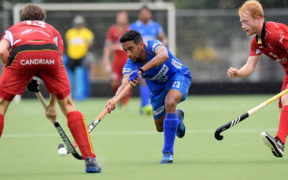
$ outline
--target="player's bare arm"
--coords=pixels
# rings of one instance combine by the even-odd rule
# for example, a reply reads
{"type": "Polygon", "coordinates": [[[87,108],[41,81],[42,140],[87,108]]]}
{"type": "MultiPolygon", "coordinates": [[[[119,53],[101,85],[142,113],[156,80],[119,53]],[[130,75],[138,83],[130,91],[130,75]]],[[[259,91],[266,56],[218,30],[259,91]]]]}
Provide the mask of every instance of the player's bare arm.
{"type": "Polygon", "coordinates": [[[166,46],[159,46],[156,50],[155,54],[157,55],[153,58],[153,59],[143,66],[140,68],[144,70],[142,71],[146,71],[150,69],[160,65],[164,63],[168,60],[169,56],[166,48],[164,47],[166,46]]]}
{"type": "Polygon", "coordinates": [[[2,39],[0,42],[0,57],[3,63],[4,65],[5,63],[5,62],[9,55],[10,45],[10,44],[6,39],[2,39]]]}
{"type": "Polygon", "coordinates": [[[227,75],[229,78],[246,77],[253,73],[260,58],[260,56],[249,56],[248,60],[247,60],[246,64],[239,69],[233,68],[235,67],[230,67],[227,71],[227,75]]]}
{"type": "Polygon", "coordinates": [[[112,44],[111,40],[105,40],[105,43],[103,55],[103,59],[102,63],[105,68],[107,72],[110,72],[111,66],[111,59],[110,61],[111,49],[112,44]]]}

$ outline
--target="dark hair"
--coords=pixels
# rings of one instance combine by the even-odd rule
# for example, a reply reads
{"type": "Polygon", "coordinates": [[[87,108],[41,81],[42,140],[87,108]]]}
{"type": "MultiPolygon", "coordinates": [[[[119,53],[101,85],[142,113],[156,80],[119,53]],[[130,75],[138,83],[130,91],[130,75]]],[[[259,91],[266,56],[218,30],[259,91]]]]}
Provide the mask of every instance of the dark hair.
{"type": "Polygon", "coordinates": [[[43,21],[46,17],[46,13],[43,9],[36,5],[30,4],[31,3],[27,4],[24,8],[21,13],[21,21],[30,20],[39,20],[43,21]]]}
{"type": "Polygon", "coordinates": [[[134,30],[128,30],[125,34],[124,33],[120,39],[120,42],[123,43],[127,42],[128,41],[132,41],[136,44],[140,44],[138,43],[144,40],[142,38],[140,34],[140,33],[134,30]]]}
{"type": "Polygon", "coordinates": [[[148,6],[147,5],[143,5],[140,9],[139,12],[143,11],[141,10],[146,10],[150,12],[152,11],[148,8],[148,6]]]}

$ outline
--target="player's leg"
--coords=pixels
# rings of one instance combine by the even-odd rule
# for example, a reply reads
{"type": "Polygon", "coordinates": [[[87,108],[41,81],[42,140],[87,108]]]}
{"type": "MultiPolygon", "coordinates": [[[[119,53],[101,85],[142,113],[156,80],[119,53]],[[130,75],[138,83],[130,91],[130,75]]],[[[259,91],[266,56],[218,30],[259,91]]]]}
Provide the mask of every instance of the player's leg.
{"type": "Polygon", "coordinates": [[[288,94],[286,94],[281,97],[282,107],[280,111],[280,121],[278,131],[276,137],[279,138],[282,143],[285,144],[287,135],[288,133],[288,94]]]}
{"type": "MultiPolygon", "coordinates": [[[[11,67],[12,68],[5,68],[0,79],[0,86],[2,87],[0,90],[0,137],[1,137],[4,127],[4,117],[10,103],[12,101],[16,94],[23,94],[23,93],[29,82],[32,77],[32,74],[31,74],[26,71],[15,69],[11,67]],[[14,94],[9,93],[7,92],[11,92],[14,94]]],[[[19,56],[21,57],[21,53],[19,53],[20,55],[19,56]]]]}
{"type": "MultiPolygon", "coordinates": [[[[73,103],[70,92],[70,87],[67,75],[64,66],[60,64],[55,64],[55,68],[49,67],[51,68],[44,68],[39,72],[39,76],[44,82],[49,93],[53,94],[57,97],[59,105],[63,113],[67,118],[67,123],[73,137],[78,145],[81,152],[82,156],[86,163],[86,172],[101,172],[101,169],[96,160],[89,134],[87,130],[86,124],[83,116],[81,112],[76,109],[73,103]]],[[[57,56],[52,58],[57,59],[57,56]]]]}
{"type": "Polygon", "coordinates": [[[84,73],[85,87],[84,92],[85,98],[89,98],[90,96],[90,71],[89,67],[85,66],[84,69],[84,73]]]}
{"type": "Polygon", "coordinates": [[[166,113],[164,121],[163,119],[164,139],[164,146],[162,151],[163,155],[163,157],[161,161],[161,163],[172,163],[173,161],[174,147],[175,138],[179,119],[176,113],[176,107],[178,103],[181,99],[183,94],[179,91],[174,89],[170,89],[172,90],[169,90],[166,96],[165,103],[165,107],[166,113]]]}
{"type": "Polygon", "coordinates": [[[31,71],[25,70],[19,68],[19,64],[20,64],[18,60],[19,59],[25,59],[26,55],[27,54],[20,51],[23,50],[18,48],[17,51],[13,49],[9,58],[9,59],[4,66],[8,66],[9,64],[9,68],[3,68],[3,70],[2,74],[0,78],[0,88],[1,86],[0,93],[0,137],[1,137],[4,127],[4,116],[10,103],[13,99],[16,94],[23,94],[24,91],[29,82],[32,77],[31,71]],[[16,56],[18,59],[15,58],[16,56]]]}
{"type": "Polygon", "coordinates": [[[2,98],[3,93],[2,93],[0,89],[0,138],[1,138],[4,127],[4,116],[7,110],[10,103],[14,96],[15,95],[11,95],[9,99],[12,99],[8,101],[2,98]]]}
{"type": "Polygon", "coordinates": [[[86,83],[85,74],[86,72],[85,67],[81,66],[77,66],[76,68],[75,66],[75,73],[74,71],[75,75],[75,100],[80,101],[82,101],[86,99],[87,97],[86,93],[85,95],[86,83]]]}
{"type": "MultiPolygon", "coordinates": [[[[180,138],[182,138],[185,134],[185,126],[183,122],[184,116],[184,111],[180,109],[177,109],[176,112],[178,119],[179,119],[177,129],[176,135],[180,138]]],[[[155,120],[154,123],[155,121],[156,130],[159,132],[163,132],[163,122],[165,118],[165,112],[164,115],[158,119],[155,120]]]]}
{"type": "MultiPolygon", "coordinates": [[[[284,146],[286,141],[286,139],[288,132],[288,95],[286,94],[279,99],[279,127],[277,132],[276,137],[273,137],[266,132],[262,132],[261,135],[262,138],[266,146],[271,149],[272,153],[277,157],[283,157],[284,150],[284,146]]],[[[288,84],[288,77],[286,76],[284,76],[284,78],[282,88],[281,92],[282,91],[286,89],[288,84]]]]}
{"type": "Polygon", "coordinates": [[[152,114],[152,107],[150,103],[150,91],[144,79],[141,79],[140,81],[140,85],[139,89],[140,91],[141,103],[140,112],[143,113],[144,113],[148,115],[152,114]]]}
{"type": "Polygon", "coordinates": [[[153,93],[151,99],[152,104],[153,108],[153,114],[157,131],[161,132],[164,131],[164,146],[162,151],[163,155],[162,159],[161,159],[160,163],[164,164],[165,163],[172,163],[173,161],[173,154],[174,154],[173,150],[175,138],[176,130],[177,132],[177,127],[179,123],[179,119],[175,111],[176,105],[181,99],[182,95],[179,91],[172,89],[170,90],[167,88],[158,94],[153,93]],[[169,112],[166,112],[166,108],[168,108],[169,112]]]}
{"type": "Polygon", "coordinates": [[[58,99],[58,103],[62,112],[67,118],[67,122],[69,129],[79,148],[82,155],[83,159],[85,159],[86,165],[86,172],[90,173],[93,172],[97,173],[101,172],[101,168],[97,161],[96,160],[96,156],[94,152],[89,133],[88,132],[86,123],[84,117],[80,111],[78,111],[74,105],[73,100],[72,102],[71,94],[62,99],[62,95],[58,94],[57,99],[58,99]]]}
{"type": "Polygon", "coordinates": [[[65,66],[66,70],[69,80],[71,88],[71,94],[73,99],[76,99],[77,83],[75,68],[77,67],[77,64],[74,59],[73,59],[67,55],[64,55],[63,58],[63,62],[65,59],[65,66]]]}
{"type": "Polygon", "coordinates": [[[176,107],[178,103],[183,101],[186,99],[191,83],[191,79],[188,75],[188,77],[183,74],[179,73],[180,74],[176,73],[171,79],[168,86],[169,90],[166,96],[165,101],[165,107],[166,113],[164,121],[163,119],[164,137],[164,146],[162,151],[163,153],[163,157],[161,161],[161,163],[167,163],[171,162],[171,157],[173,162],[174,147],[174,144],[176,132],[177,132],[178,137],[182,138],[184,136],[185,132],[185,127],[183,123],[184,113],[181,109],[176,111],[176,107]]]}
{"type": "Polygon", "coordinates": [[[67,119],[67,123],[72,135],[76,142],[77,143],[82,155],[83,159],[85,159],[86,163],[86,172],[90,173],[91,172],[97,172],[95,173],[101,172],[101,168],[97,161],[95,160],[96,156],[93,149],[86,123],[84,117],[81,112],[76,109],[74,105],[70,93],[68,96],[63,99],[58,99],[58,102],[61,109],[64,115],[66,115],[67,119]]]}

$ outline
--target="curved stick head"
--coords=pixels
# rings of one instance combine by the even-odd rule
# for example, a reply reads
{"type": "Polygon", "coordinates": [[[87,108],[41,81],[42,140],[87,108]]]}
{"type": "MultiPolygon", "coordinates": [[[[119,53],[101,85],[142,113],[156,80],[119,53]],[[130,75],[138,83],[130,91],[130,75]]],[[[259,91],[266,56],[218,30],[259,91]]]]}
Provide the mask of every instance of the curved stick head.
{"type": "Polygon", "coordinates": [[[220,133],[222,132],[216,131],[214,135],[217,140],[221,141],[223,138],[223,137],[220,133]]]}

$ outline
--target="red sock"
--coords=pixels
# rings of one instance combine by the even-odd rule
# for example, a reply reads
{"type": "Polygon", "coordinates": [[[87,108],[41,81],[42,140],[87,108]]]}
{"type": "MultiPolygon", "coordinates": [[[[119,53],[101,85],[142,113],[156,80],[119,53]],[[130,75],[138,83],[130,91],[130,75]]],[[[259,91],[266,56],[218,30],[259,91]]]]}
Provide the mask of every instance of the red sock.
{"type": "Polygon", "coordinates": [[[82,155],[83,159],[85,159],[88,157],[93,157],[95,158],[96,156],[93,150],[92,144],[90,140],[90,138],[85,121],[83,116],[81,112],[77,111],[73,111],[67,114],[68,123],[68,126],[72,134],[72,135],[76,142],[79,148],[82,155]]]}
{"type": "Polygon", "coordinates": [[[281,112],[280,117],[280,121],[278,131],[276,136],[281,140],[281,142],[285,144],[287,135],[288,133],[288,106],[286,106],[288,105],[284,106],[281,112]]]}
{"type": "Polygon", "coordinates": [[[1,113],[0,116],[0,139],[2,134],[4,127],[4,117],[1,113]]]}

